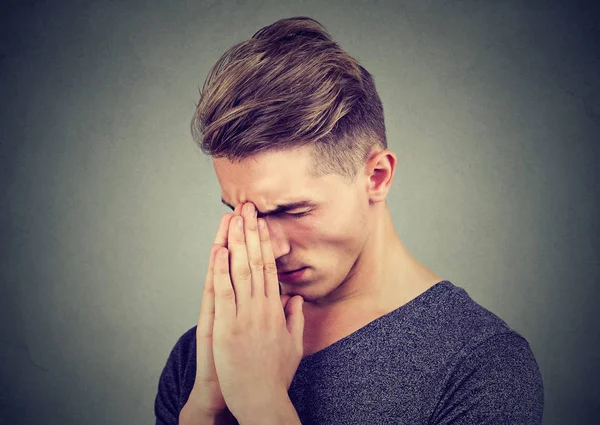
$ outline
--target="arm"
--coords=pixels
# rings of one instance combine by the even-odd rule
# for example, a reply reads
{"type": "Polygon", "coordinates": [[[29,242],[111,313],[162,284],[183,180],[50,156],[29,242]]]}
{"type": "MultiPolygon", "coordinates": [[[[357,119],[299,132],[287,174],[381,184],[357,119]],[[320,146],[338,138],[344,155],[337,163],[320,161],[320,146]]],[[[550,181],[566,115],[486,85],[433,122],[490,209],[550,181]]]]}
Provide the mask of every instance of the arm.
{"type": "Polygon", "coordinates": [[[430,421],[431,425],[469,425],[473,424],[484,425],[541,425],[544,401],[543,381],[538,365],[527,341],[516,333],[506,333],[491,337],[473,349],[459,364],[452,373],[445,391],[430,421]]]}

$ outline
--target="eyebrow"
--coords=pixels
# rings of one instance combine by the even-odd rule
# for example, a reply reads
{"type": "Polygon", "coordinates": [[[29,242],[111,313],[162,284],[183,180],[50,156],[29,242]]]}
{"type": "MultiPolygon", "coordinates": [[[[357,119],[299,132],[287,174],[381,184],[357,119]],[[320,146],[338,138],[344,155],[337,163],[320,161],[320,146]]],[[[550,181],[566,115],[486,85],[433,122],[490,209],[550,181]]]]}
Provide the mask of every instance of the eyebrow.
{"type": "MultiPolygon", "coordinates": [[[[313,202],[306,200],[297,201],[278,205],[274,209],[267,211],[263,212],[257,211],[257,218],[262,218],[266,216],[273,216],[283,212],[289,211],[302,208],[313,207],[317,206],[313,202]]],[[[221,202],[229,207],[231,210],[235,210],[235,207],[226,202],[222,197],[221,202]]]]}

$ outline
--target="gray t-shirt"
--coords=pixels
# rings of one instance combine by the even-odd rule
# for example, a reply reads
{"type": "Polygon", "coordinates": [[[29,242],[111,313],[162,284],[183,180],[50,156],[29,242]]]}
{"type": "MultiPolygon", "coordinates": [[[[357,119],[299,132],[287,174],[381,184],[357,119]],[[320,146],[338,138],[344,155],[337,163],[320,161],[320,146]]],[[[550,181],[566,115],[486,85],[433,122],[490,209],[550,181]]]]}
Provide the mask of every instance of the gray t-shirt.
{"type": "MultiPolygon", "coordinates": [[[[544,404],[544,391],[541,373],[527,340],[507,325],[503,320],[471,299],[464,289],[444,280],[397,309],[372,321],[352,334],[301,360],[288,393],[303,425],[423,424],[438,425],[468,425],[481,424],[526,425],[541,424],[544,404]]],[[[196,326],[181,335],[170,354],[160,377],[155,402],[156,425],[175,425],[194,384],[196,363],[196,326]]]]}

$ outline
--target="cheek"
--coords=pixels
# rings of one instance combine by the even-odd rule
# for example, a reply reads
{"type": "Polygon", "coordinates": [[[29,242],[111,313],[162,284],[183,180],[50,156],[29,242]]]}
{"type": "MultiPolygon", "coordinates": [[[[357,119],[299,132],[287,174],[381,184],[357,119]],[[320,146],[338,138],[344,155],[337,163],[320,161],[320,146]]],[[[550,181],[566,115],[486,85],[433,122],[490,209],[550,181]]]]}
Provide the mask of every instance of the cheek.
{"type": "Polygon", "coordinates": [[[356,223],[350,222],[351,215],[342,215],[335,213],[324,215],[322,213],[290,221],[286,230],[289,238],[297,243],[313,249],[327,248],[332,249],[344,249],[345,246],[353,245],[353,240],[357,234],[356,223]]]}
{"type": "Polygon", "coordinates": [[[344,251],[348,249],[348,246],[355,245],[353,240],[356,236],[356,232],[351,229],[342,229],[339,224],[315,225],[313,222],[313,225],[308,224],[297,228],[294,232],[294,237],[309,249],[318,251],[323,250],[330,252],[340,250],[344,251]]]}
{"type": "Polygon", "coordinates": [[[291,221],[287,225],[286,232],[289,242],[292,244],[307,250],[313,251],[323,245],[329,237],[327,227],[323,227],[323,224],[319,222],[319,220],[312,217],[291,221]]]}
{"type": "Polygon", "coordinates": [[[292,231],[293,237],[300,241],[309,245],[317,239],[319,234],[319,229],[315,226],[308,223],[301,223],[303,224],[297,223],[292,231]]]}

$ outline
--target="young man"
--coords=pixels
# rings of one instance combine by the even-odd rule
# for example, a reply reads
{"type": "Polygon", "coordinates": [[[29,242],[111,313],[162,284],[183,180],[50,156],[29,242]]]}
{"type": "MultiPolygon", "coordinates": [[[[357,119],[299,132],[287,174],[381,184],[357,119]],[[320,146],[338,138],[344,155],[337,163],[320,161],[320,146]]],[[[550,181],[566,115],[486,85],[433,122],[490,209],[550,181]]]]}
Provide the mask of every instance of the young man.
{"type": "Polygon", "coordinates": [[[192,125],[203,152],[212,156],[223,199],[235,213],[224,215],[211,255],[198,325],[183,333],[170,354],[160,378],[155,403],[156,424],[248,423],[333,424],[541,424],[543,408],[543,384],[538,365],[526,339],[510,328],[504,321],[472,300],[464,290],[434,273],[410,254],[396,234],[386,201],[396,167],[396,155],[387,148],[383,110],[372,76],[336,44],[316,20],[300,17],[280,20],[256,33],[251,39],[231,48],[215,65],[206,81],[192,125]],[[242,228],[236,230],[232,219],[242,216],[242,228]],[[224,246],[228,255],[219,258],[217,251],[224,246]]]}

